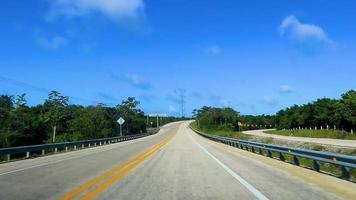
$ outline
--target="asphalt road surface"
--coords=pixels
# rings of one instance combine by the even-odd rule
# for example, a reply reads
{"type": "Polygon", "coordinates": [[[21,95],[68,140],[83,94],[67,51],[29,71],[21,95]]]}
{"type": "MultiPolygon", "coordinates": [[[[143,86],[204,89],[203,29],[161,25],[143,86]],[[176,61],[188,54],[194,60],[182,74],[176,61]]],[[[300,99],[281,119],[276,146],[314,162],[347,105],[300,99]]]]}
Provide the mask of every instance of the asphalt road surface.
{"type": "Polygon", "coordinates": [[[263,132],[267,130],[253,130],[249,131],[244,131],[243,133],[245,134],[257,136],[266,137],[271,137],[277,139],[293,141],[299,142],[314,143],[323,145],[327,145],[339,147],[350,148],[355,148],[356,150],[356,140],[346,140],[340,139],[320,138],[310,138],[306,137],[288,136],[280,135],[265,133],[263,132]]]}
{"type": "Polygon", "coordinates": [[[149,199],[155,200],[178,199],[279,199],[283,200],[302,199],[356,199],[356,184],[279,161],[241,150],[205,139],[191,131],[188,127],[189,122],[179,122],[165,125],[158,134],[135,140],[66,153],[8,163],[0,165],[0,200],[39,199],[111,199],[136,200],[149,199]]]}

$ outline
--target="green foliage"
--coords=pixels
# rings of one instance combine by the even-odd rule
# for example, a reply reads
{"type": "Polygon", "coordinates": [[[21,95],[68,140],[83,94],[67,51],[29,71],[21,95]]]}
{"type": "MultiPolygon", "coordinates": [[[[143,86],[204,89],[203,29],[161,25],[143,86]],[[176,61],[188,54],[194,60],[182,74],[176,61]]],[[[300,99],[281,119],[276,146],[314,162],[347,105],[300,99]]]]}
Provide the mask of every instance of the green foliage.
{"type": "MultiPolygon", "coordinates": [[[[56,127],[56,142],[63,142],[111,137],[119,135],[119,126],[116,120],[122,116],[125,120],[123,127],[123,135],[133,134],[137,134],[146,132],[146,117],[143,111],[138,108],[140,103],[134,97],[130,97],[115,107],[108,107],[102,104],[95,106],[82,106],[69,104],[69,98],[56,91],[51,91],[48,97],[43,104],[31,107],[27,106],[26,94],[18,95],[15,101],[13,96],[4,95],[0,95],[0,148],[17,146],[30,145],[53,142],[53,132],[56,127]]],[[[178,120],[173,117],[167,117],[160,120],[161,125],[178,120]]]]}
{"type": "Polygon", "coordinates": [[[160,130],[157,128],[147,128],[147,133],[151,135],[156,133],[160,130]]]}
{"type": "Polygon", "coordinates": [[[233,128],[234,127],[215,125],[217,126],[201,127],[200,125],[199,127],[197,122],[192,122],[194,123],[191,123],[192,128],[207,133],[225,137],[229,137],[233,138],[242,139],[246,140],[250,138],[250,136],[237,131],[234,131],[233,128]]]}
{"type": "Polygon", "coordinates": [[[119,105],[116,106],[118,114],[119,112],[120,117],[124,117],[125,121],[123,129],[123,133],[129,134],[131,132],[139,133],[141,132],[145,132],[146,130],[146,119],[144,115],[144,112],[138,108],[140,102],[138,101],[133,97],[129,97],[128,99],[124,101],[119,105]]]}
{"type": "Polygon", "coordinates": [[[274,126],[275,122],[275,116],[267,115],[259,115],[255,116],[251,115],[242,115],[239,121],[243,123],[244,124],[252,124],[260,126],[274,126]]]}
{"type": "Polygon", "coordinates": [[[233,109],[231,108],[224,108],[206,107],[206,106],[199,109],[197,109],[193,111],[193,117],[195,117],[199,128],[214,128],[218,127],[227,130],[237,130],[237,125],[239,113],[233,109]]]}
{"type": "Polygon", "coordinates": [[[350,131],[351,129],[356,130],[356,91],[351,90],[346,93],[342,95],[341,99],[337,100],[325,98],[319,99],[317,101],[307,104],[301,106],[295,105],[289,108],[279,111],[276,116],[276,123],[278,129],[289,129],[302,127],[303,128],[313,128],[317,127],[319,129],[322,125],[325,129],[328,125],[331,129],[332,128],[336,127],[337,129],[350,131]]]}

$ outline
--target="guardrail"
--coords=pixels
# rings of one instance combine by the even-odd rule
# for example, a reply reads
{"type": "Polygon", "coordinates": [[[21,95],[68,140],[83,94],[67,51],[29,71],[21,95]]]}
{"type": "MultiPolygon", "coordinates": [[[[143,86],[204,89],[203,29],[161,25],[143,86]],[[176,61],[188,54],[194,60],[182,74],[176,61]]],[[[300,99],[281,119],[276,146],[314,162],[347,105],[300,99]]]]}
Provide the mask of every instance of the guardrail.
{"type": "Polygon", "coordinates": [[[24,146],[15,147],[7,148],[1,148],[0,151],[0,157],[5,156],[5,161],[10,161],[12,157],[12,155],[19,155],[23,154],[25,158],[30,158],[31,154],[32,153],[36,153],[43,156],[44,155],[48,152],[52,152],[56,153],[60,150],[64,150],[67,151],[71,148],[76,151],[79,147],[80,148],[82,149],[86,147],[90,147],[99,145],[99,146],[107,144],[114,143],[131,140],[144,137],[150,135],[148,134],[139,134],[135,135],[132,135],[117,137],[106,138],[89,140],[78,141],[72,142],[56,143],[36,145],[24,146]]]}
{"type": "Polygon", "coordinates": [[[332,164],[341,168],[341,178],[343,179],[350,180],[350,169],[356,169],[356,156],[353,156],[341,154],[324,152],[304,149],[298,148],[294,148],[276,145],[254,142],[225,137],[204,133],[194,129],[195,128],[190,127],[193,131],[206,138],[229,145],[235,147],[263,155],[265,155],[272,158],[273,157],[272,153],[276,153],[279,154],[279,159],[282,161],[286,161],[286,155],[291,155],[293,160],[294,165],[300,166],[300,158],[304,158],[309,159],[313,161],[313,165],[312,167],[315,171],[320,172],[320,162],[332,164]]]}

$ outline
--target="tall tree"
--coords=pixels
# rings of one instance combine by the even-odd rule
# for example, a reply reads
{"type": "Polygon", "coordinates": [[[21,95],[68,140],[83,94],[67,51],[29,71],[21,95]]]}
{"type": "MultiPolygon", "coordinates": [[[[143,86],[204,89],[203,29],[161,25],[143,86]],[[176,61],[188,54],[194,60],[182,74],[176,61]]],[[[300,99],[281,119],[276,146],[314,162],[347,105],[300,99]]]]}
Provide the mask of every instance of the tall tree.
{"type": "Polygon", "coordinates": [[[123,101],[122,102],[121,104],[117,105],[117,111],[119,115],[119,116],[124,117],[125,121],[124,127],[126,127],[126,134],[135,134],[146,131],[146,121],[144,116],[144,112],[140,109],[138,107],[140,104],[139,100],[138,102],[134,97],[128,97],[128,99],[123,101]]]}
{"type": "Polygon", "coordinates": [[[55,142],[56,136],[57,127],[59,126],[61,121],[67,117],[66,107],[68,106],[69,102],[69,97],[61,95],[61,93],[57,91],[50,91],[49,95],[44,104],[45,113],[44,115],[46,120],[50,125],[51,126],[53,131],[52,134],[52,142],[55,142]]]}

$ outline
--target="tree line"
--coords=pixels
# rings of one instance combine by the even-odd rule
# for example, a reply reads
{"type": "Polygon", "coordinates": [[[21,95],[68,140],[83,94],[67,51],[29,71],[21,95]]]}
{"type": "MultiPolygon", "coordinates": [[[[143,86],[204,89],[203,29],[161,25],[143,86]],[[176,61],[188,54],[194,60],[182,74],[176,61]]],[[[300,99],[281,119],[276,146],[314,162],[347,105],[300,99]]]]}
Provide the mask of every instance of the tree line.
{"type": "MultiPolygon", "coordinates": [[[[73,105],[69,103],[69,97],[63,95],[57,91],[51,91],[44,103],[34,106],[28,106],[26,99],[26,94],[19,95],[16,97],[9,95],[0,95],[0,148],[47,143],[73,141],[118,136],[119,134],[119,127],[117,120],[120,116],[125,119],[122,129],[124,135],[133,134],[145,133],[147,126],[147,118],[144,113],[139,107],[140,102],[133,97],[130,97],[123,101],[115,107],[110,107],[103,104],[92,106],[73,105]]],[[[175,117],[169,117],[160,119],[160,123],[162,124],[177,120],[175,117]]]]}
{"type": "Polygon", "coordinates": [[[193,116],[196,120],[197,124],[200,128],[207,129],[214,129],[214,128],[239,131],[255,129],[266,128],[270,128],[274,126],[275,122],[275,116],[267,115],[259,115],[255,116],[251,115],[240,115],[240,113],[232,108],[229,107],[225,108],[221,108],[204,106],[203,108],[193,110],[193,116]]]}
{"type": "Polygon", "coordinates": [[[260,115],[256,116],[250,115],[240,115],[240,113],[231,108],[223,108],[209,107],[205,106],[199,109],[195,109],[193,112],[193,116],[196,120],[198,125],[202,128],[224,128],[237,131],[264,128],[270,128],[274,127],[278,129],[309,128],[316,129],[325,128],[336,129],[348,131],[356,131],[356,91],[351,90],[341,95],[341,99],[320,98],[313,102],[302,105],[295,105],[285,109],[278,111],[276,115],[260,115]]]}
{"type": "Polygon", "coordinates": [[[295,105],[285,109],[279,111],[276,115],[276,125],[278,129],[285,129],[302,128],[315,129],[315,127],[319,129],[322,127],[327,128],[335,128],[340,130],[351,131],[351,129],[356,130],[356,91],[351,90],[343,94],[342,94],[340,99],[322,98],[310,103],[301,106],[295,105]]]}
{"type": "Polygon", "coordinates": [[[198,127],[208,129],[218,128],[222,129],[237,130],[238,128],[238,123],[239,112],[238,112],[231,108],[221,108],[204,106],[203,108],[193,110],[193,116],[196,120],[198,127]]]}

